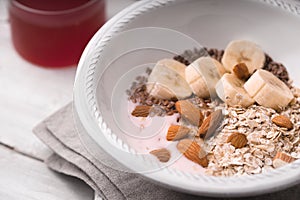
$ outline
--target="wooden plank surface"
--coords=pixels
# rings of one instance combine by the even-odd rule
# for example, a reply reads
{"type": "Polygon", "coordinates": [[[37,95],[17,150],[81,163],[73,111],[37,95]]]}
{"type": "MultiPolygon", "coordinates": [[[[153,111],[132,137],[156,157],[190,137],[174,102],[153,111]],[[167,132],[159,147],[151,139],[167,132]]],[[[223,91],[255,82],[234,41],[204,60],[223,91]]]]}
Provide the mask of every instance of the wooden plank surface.
{"type": "MultiPolygon", "coordinates": [[[[76,66],[60,69],[46,69],[34,66],[21,58],[14,49],[11,40],[9,24],[7,20],[0,20],[0,88],[1,86],[0,95],[0,128],[1,132],[0,137],[0,142],[12,147],[19,151],[42,160],[51,153],[48,148],[37,139],[32,133],[32,128],[43,119],[72,100],[72,92],[76,66]]],[[[119,11],[134,1],[132,0],[109,0],[107,3],[107,13],[110,18],[119,11]]],[[[8,0],[0,0],[0,7],[1,19],[5,19],[7,14],[7,8],[5,4],[8,0]]]]}
{"type": "Polygon", "coordinates": [[[0,111],[1,131],[0,138],[0,142],[4,143],[15,148],[19,151],[35,156],[41,159],[48,155],[48,150],[32,133],[32,128],[40,121],[54,111],[72,100],[72,89],[76,67],[52,70],[37,67],[25,61],[17,54],[12,45],[10,35],[9,24],[5,23],[0,25],[0,50],[1,54],[0,65],[0,111]]]}
{"type": "MultiPolygon", "coordinates": [[[[22,59],[15,51],[11,41],[9,22],[7,14],[7,6],[8,0],[0,0],[0,108],[0,199],[6,200],[30,200],[34,199],[53,200],[63,200],[67,199],[78,200],[89,200],[93,199],[93,191],[85,184],[77,179],[58,174],[52,171],[42,162],[51,152],[46,146],[33,135],[32,128],[43,119],[72,100],[72,92],[75,73],[76,69],[75,66],[61,69],[48,69],[40,68],[22,59]],[[4,147],[8,146],[12,148],[4,147]]],[[[133,0],[107,0],[107,13],[110,18],[117,12],[133,2],[133,0]]]]}
{"type": "Polygon", "coordinates": [[[7,21],[7,11],[6,7],[7,7],[8,0],[1,0],[0,3],[0,12],[1,10],[0,15],[0,23],[2,23],[6,21],[7,21]]]}
{"type": "Polygon", "coordinates": [[[92,190],[82,182],[74,178],[55,173],[46,167],[44,163],[21,155],[10,150],[0,145],[0,199],[3,200],[52,200],[92,200],[94,195],[92,190]]]}

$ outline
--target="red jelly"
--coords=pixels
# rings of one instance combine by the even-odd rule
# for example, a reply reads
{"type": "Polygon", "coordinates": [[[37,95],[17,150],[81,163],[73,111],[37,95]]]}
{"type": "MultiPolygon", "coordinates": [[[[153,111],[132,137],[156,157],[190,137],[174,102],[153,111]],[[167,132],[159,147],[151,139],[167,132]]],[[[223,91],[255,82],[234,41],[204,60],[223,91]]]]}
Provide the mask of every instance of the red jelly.
{"type": "Polygon", "coordinates": [[[96,31],[104,24],[106,19],[105,8],[105,0],[50,0],[12,0],[9,7],[9,11],[12,37],[13,43],[18,53],[27,60],[35,64],[46,67],[58,67],[69,66],[77,64],[82,53],[86,45],[96,31]]]}

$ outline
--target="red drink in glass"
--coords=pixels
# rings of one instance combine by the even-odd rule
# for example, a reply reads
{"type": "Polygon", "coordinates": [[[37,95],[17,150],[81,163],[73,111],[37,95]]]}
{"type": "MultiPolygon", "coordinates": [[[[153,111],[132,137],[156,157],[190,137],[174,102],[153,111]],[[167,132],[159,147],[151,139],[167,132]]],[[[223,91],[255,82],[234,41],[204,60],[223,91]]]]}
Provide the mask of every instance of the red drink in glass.
{"type": "Polygon", "coordinates": [[[18,53],[27,60],[35,64],[46,67],[59,67],[77,64],[82,53],[86,45],[93,35],[105,22],[105,0],[12,0],[9,7],[10,20],[13,44],[18,53]]]}

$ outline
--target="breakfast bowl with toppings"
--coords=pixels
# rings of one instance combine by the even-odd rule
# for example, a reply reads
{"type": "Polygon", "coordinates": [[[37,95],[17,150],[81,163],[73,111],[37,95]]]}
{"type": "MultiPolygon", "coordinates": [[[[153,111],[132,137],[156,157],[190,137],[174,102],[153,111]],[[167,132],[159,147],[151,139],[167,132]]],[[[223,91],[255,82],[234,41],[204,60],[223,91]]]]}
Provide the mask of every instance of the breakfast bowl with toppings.
{"type": "Polygon", "coordinates": [[[103,150],[119,164],[106,162],[106,165],[115,169],[137,173],[163,186],[192,194],[214,196],[243,196],[263,193],[286,188],[300,182],[300,92],[297,81],[300,47],[297,37],[299,31],[296,27],[300,24],[299,10],[296,5],[282,1],[236,1],[156,0],[150,1],[138,2],[120,13],[101,28],[87,46],[81,58],[76,76],[74,92],[74,111],[80,136],[87,149],[97,158],[97,154],[103,150]],[[185,15],[178,15],[179,11],[185,15]]]}

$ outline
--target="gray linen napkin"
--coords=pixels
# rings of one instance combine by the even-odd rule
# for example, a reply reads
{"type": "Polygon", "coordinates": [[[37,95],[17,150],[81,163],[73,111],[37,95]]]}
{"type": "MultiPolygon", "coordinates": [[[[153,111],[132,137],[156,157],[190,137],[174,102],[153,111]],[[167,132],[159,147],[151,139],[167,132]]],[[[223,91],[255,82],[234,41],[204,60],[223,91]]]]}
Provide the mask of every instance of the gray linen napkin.
{"type": "MultiPolygon", "coordinates": [[[[154,184],[144,179],[140,176],[138,174],[118,171],[105,166],[105,165],[98,161],[113,162],[107,154],[103,151],[99,160],[95,159],[84,147],[81,142],[75,128],[72,111],[72,104],[70,103],[46,119],[37,126],[33,130],[37,137],[52,149],[55,153],[45,160],[45,163],[52,169],[58,172],[79,178],[86,182],[89,186],[95,190],[96,194],[96,199],[100,199],[119,200],[124,199],[128,200],[143,199],[151,200],[166,199],[178,200],[185,199],[195,199],[210,200],[215,198],[203,197],[198,197],[173,191],[154,184]]],[[[286,199],[295,200],[300,198],[300,185],[298,185],[280,192],[253,197],[243,198],[239,198],[240,200],[257,199],[273,200],[286,199]]]]}

